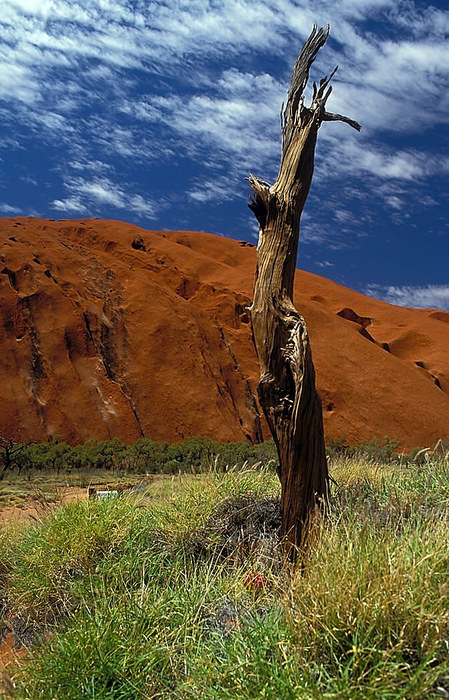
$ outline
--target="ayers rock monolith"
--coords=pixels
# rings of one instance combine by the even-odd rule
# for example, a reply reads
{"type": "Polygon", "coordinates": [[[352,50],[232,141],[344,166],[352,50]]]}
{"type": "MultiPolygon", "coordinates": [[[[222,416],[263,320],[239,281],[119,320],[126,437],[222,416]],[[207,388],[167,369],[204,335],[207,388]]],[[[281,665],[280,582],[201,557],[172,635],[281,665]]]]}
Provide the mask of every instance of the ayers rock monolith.
{"type": "MultiPolygon", "coordinates": [[[[255,398],[259,369],[252,342],[247,306],[251,303],[256,255],[254,246],[207,233],[147,231],[127,223],[92,219],[53,221],[31,218],[0,219],[0,434],[20,440],[44,440],[55,434],[73,442],[116,436],[130,443],[142,435],[158,440],[173,441],[196,435],[232,441],[270,437],[255,398]]],[[[449,439],[449,312],[398,308],[362,295],[318,276],[298,271],[294,297],[308,321],[327,438],[344,437],[352,443],[386,436],[399,440],[405,449],[434,444],[439,437],[449,439]]]]}

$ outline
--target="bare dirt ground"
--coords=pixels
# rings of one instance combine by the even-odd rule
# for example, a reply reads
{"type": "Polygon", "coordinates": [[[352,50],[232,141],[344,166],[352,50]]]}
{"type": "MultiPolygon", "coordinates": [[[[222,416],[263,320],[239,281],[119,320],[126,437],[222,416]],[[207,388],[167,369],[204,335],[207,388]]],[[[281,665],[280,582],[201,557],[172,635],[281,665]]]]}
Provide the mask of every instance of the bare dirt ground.
{"type": "Polygon", "coordinates": [[[31,500],[24,504],[5,506],[0,509],[0,523],[8,521],[27,521],[38,520],[57,506],[79,500],[87,499],[88,496],[87,489],[74,486],[60,491],[57,493],[58,499],[53,503],[45,503],[41,501],[31,500]]]}
{"type": "Polygon", "coordinates": [[[138,474],[133,475],[112,473],[107,470],[101,470],[89,472],[80,470],[71,475],[48,472],[36,472],[22,477],[15,473],[11,473],[0,485],[0,529],[3,523],[14,521],[24,523],[38,520],[47,515],[59,506],[88,498],[88,490],[90,486],[96,490],[117,490],[124,492],[133,488],[141,488],[142,484],[154,481],[154,476],[138,474]]]}
{"type": "MultiPolygon", "coordinates": [[[[23,648],[14,645],[14,637],[12,632],[8,632],[0,644],[0,674],[5,673],[10,666],[15,666],[20,660],[24,656],[25,652],[23,648]]],[[[1,691],[1,684],[0,689],[1,691]]]]}
{"type": "Polygon", "coordinates": [[[19,506],[16,505],[6,506],[0,509],[0,523],[7,521],[23,521],[38,520],[48,513],[57,506],[66,503],[82,500],[87,498],[87,489],[76,486],[70,486],[64,491],[58,494],[58,498],[56,502],[52,503],[43,503],[40,501],[31,500],[24,504],[19,506]]]}

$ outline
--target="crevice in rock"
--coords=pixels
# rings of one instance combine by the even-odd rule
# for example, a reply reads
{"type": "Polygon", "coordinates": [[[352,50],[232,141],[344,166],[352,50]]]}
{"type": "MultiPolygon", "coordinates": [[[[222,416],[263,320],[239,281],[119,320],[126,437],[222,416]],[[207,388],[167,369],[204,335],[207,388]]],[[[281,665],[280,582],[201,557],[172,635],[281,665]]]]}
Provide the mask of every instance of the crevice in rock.
{"type": "Polygon", "coordinates": [[[41,382],[48,378],[43,357],[41,352],[39,331],[34,319],[31,305],[34,295],[20,299],[19,306],[23,319],[23,324],[27,326],[29,342],[29,350],[30,354],[29,359],[30,383],[31,394],[35,403],[36,411],[45,432],[48,436],[48,428],[44,408],[44,404],[40,397],[41,382]]]}
{"type": "Polygon", "coordinates": [[[367,317],[359,316],[352,308],[346,307],[337,312],[337,316],[341,317],[347,320],[355,323],[365,328],[370,325],[371,325],[372,321],[371,317],[367,317]]]}
{"type": "MultiPolygon", "coordinates": [[[[337,316],[354,323],[359,326],[358,331],[361,336],[375,344],[386,352],[391,353],[391,351],[388,343],[378,341],[365,329],[372,324],[372,319],[369,317],[365,317],[358,315],[353,309],[346,307],[337,313],[337,316]]],[[[315,297],[315,301],[319,298],[315,297]]]]}
{"type": "Polygon", "coordinates": [[[14,291],[19,292],[18,288],[17,279],[16,273],[9,268],[8,267],[4,267],[1,271],[1,273],[7,275],[9,283],[14,290],[14,291]]]}
{"type": "Polygon", "coordinates": [[[90,325],[90,323],[88,315],[86,311],[84,311],[83,314],[83,318],[86,330],[87,343],[85,344],[88,346],[89,341],[95,348],[96,346],[93,335],[90,325]]]}
{"type": "Polygon", "coordinates": [[[135,236],[134,237],[131,243],[131,247],[135,250],[140,250],[146,252],[146,246],[143,237],[139,234],[135,236]]]}
{"type": "Polygon", "coordinates": [[[127,400],[140,431],[141,437],[145,437],[145,433],[142,425],[136,408],[134,403],[129,395],[125,391],[123,386],[119,386],[124,396],[127,400]]]}
{"type": "Polygon", "coordinates": [[[178,286],[175,290],[176,294],[186,300],[190,299],[196,294],[199,289],[201,285],[197,280],[188,279],[184,279],[178,286]]]}
{"type": "Polygon", "coordinates": [[[250,323],[250,319],[248,310],[247,306],[243,306],[242,304],[238,303],[235,306],[235,313],[241,323],[245,324],[249,324],[250,323]]]}
{"type": "Polygon", "coordinates": [[[234,364],[234,369],[240,372],[240,367],[238,363],[237,359],[232,349],[226,334],[222,326],[219,324],[217,325],[222,341],[230,355],[234,364]]]}
{"type": "Polygon", "coordinates": [[[359,329],[360,336],[361,335],[368,340],[373,343],[377,344],[375,340],[369,333],[364,326],[359,329]]]}
{"type": "Polygon", "coordinates": [[[431,376],[433,379],[436,386],[441,390],[442,390],[442,388],[441,384],[439,380],[435,375],[431,374],[431,376]]]}
{"type": "Polygon", "coordinates": [[[99,330],[93,329],[87,313],[83,313],[88,342],[91,342],[102,363],[107,378],[117,386],[128,404],[143,438],[145,434],[136,408],[124,379],[123,359],[126,355],[126,328],[120,311],[111,312],[110,304],[105,302],[103,306],[103,314],[104,320],[101,321],[99,330]],[[122,359],[121,362],[116,347],[120,347],[120,355],[122,359]]]}
{"type": "Polygon", "coordinates": [[[421,361],[415,361],[414,363],[416,367],[423,370],[433,381],[436,386],[442,391],[443,391],[440,381],[434,374],[427,369],[425,362],[421,361]]]}
{"type": "MultiPolygon", "coordinates": [[[[240,427],[247,440],[248,438],[251,443],[258,443],[263,441],[263,436],[262,431],[261,420],[256,399],[251,389],[249,381],[242,371],[225,332],[222,326],[218,323],[218,327],[223,343],[227,350],[234,364],[234,368],[240,375],[245,385],[246,404],[248,409],[251,411],[254,417],[254,437],[249,435],[244,430],[240,422],[240,427]]],[[[224,383],[231,398],[236,415],[238,414],[238,410],[230,388],[227,382],[224,383]]]]}

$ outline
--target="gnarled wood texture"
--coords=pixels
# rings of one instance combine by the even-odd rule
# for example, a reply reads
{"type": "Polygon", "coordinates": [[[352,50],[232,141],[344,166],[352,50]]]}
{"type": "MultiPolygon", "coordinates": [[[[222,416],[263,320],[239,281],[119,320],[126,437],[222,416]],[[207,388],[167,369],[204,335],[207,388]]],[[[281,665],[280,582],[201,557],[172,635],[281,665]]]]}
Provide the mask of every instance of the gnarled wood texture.
{"type": "Polygon", "coordinates": [[[293,304],[293,284],[296,265],[300,217],[310,188],[314,165],[314,154],[318,129],[323,121],[343,121],[360,130],[358,123],[343,116],[326,112],[325,106],[332,89],[328,84],[337,69],[314,86],[311,107],[305,107],[303,93],[308,80],[310,67],[327,38],[329,30],[318,29],[315,25],[295,64],[286,105],[281,114],[282,138],[282,153],[278,177],[273,186],[250,174],[249,182],[254,194],[249,205],[259,222],[258,256],[253,304],[251,310],[254,341],[260,365],[259,398],[279,453],[283,536],[287,558],[294,559],[297,551],[304,543],[313,516],[328,499],[329,480],[325,451],[321,402],[315,388],[315,375],[306,323],[293,304]]]}

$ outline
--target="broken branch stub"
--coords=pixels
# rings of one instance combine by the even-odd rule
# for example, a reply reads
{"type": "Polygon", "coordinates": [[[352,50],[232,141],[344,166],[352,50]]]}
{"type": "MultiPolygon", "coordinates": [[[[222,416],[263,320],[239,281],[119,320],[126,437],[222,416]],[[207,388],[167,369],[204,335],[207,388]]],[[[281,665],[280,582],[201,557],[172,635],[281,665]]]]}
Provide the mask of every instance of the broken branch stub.
{"type": "Polygon", "coordinates": [[[327,113],[325,107],[332,90],[329,84],[337,69],[314,86],[311,106],[305,106],[303,93],[309,77],[309,70],[320,48],[325,44],[329,31],[314,26],[296,61],[286,104],[281,113],[282,150],[279,174],[273,186],[250,173],[249,182],[253,192],[249,206],[259,222],[259,241],[253,304],[251,310],[254,341],[260,365],[259,399],[279,454],[281,491],[282,530],[287,558],[294,559],[299,548],[303,546],[314,516],[328,500],[329,480],[325,450],[321,403],[315,387],[315,375],[306,323],[293,304],[293,286],[296,265],[300,217],[310,188],[314,165],[314,154],[318,129],[323,121],[343,121],[360,131],[358,123],[340,115],[327,113]]]}

